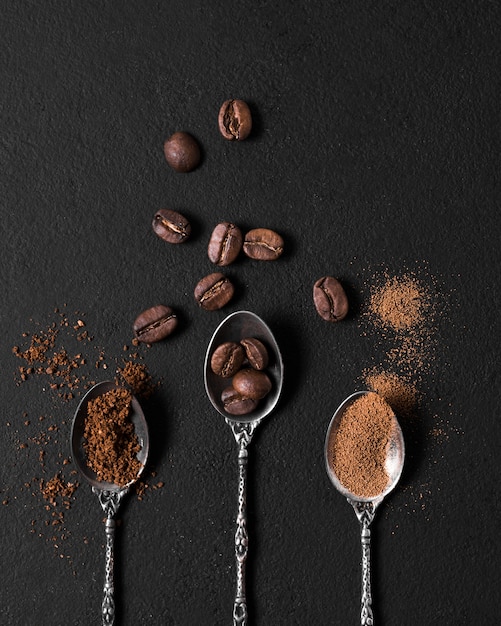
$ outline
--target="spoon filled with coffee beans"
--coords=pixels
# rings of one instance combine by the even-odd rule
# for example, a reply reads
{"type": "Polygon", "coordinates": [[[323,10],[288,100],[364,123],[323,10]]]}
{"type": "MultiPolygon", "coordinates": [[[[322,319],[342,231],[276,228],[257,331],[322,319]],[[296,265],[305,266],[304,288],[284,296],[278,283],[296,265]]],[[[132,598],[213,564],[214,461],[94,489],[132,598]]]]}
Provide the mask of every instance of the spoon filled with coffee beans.
{"type": "Polygon", "coordinates": [[[112,626],[115,622],[114,555],[115,516],[123,498],[142,473],[147,460],[149,448],[149,434],[144,414],[138,401],[127,388],[117,386],[113,381],[104,381],[93,386],[82,399],[77,409],[73,420],[71,432],[71,451],[73,459],[83,477],[91,486],[98,498],[106,517],[105,525],[106,537],[106,560],[102,607],[102,626],[112,626]]]}
{"type": "Polygon", "coordinates": [[[332,483],[353,507],[361,526],[362,570],[361,626],[373,626],[374,622],[372,606],[371,581],[371,562],[370,551],[371,533],[370,526],[374,518],[376,509],[383,500],[395,487],[400,477],[404,465],[405,449],[401,428],[391,407],[380,395],[372,391],[360,391],[351,395],[343,401],[332,417],[326,436],[324,452],[327,473],[332,483]]]}
{"type": "Polygon", "coordinates": [[[233,626],[246,626],[248,622],[248,612],[245,582],[245,568],[248,551],[247,516],[246,503],[248,448],[256,428],[275,407],[280,397],[283,380],[283,364],[280,350],[270,329],[260,317],[250,311],[237,311],[225,318],[217,328],[210,340],[206,354],[204,371],[205,389],[214,408],[222,415],[232,431],[238,446],[238,510],[236,522],[235,545],[237,580],[233,612],[233,626]]]}

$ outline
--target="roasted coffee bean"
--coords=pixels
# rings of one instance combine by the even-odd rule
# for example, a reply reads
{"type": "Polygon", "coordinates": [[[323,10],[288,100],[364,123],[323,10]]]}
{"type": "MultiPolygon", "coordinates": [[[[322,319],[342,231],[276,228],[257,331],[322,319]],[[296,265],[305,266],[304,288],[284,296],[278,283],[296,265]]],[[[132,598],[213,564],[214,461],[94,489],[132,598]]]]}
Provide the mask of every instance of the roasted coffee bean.
{"type": "Polygon", "coordinates": [[[252,117],[250,109],[245,101],[237,99],[229,99],[224,102],[220,109],[218,119],[219,129],[223,137],[228,140],[233,140],[242,141],[248,137],[252,128],[252,117]]]}
{"type": "Polygon", "coordinates": [[[236,391],[243,396],[258,400],[266,396],[271,390],[272,384],[268,376],[264,372],[255,370],[250,368],[246,368],[238,371],[233,378],[232,384],[236,391]]]}
{"type": "Polygon", "coordinates": [[[258,400],[249,397],[245,397],[238,393],[234,388],[230,386],[224,390],[221,395],[221,400],[226,412],[232,415],[245,415],[255,410],[258,403],[258,400]]]}
{"type": "Polygon", "coordinates": [[[250,366],[254,369],[258,370],[262,370],[267,367],[269,358],[267,349],[262,342],[255,338],[250,337],[241,340],[240,342],[245,351],[245,356],[246,356],[250,366]]]}
{"type": "Polygon", "coordinates": [[[228,378],[234,375],[241,367],[244,360],[245,354],[243,346],[235,342],[228,341],[218,346],[213,353],[211,359],[211,369],[215,374],[224,378],[228,378]]]}
{"type": "Polygon", "coordinates": [[[159,209],[155,215],[152,224],[153,229],[157,236],[169,243],[177,244],[185,241],[190,236],[191,230],[191,226],[188,220],[182,215],[175,211],[167,209],[159,209]]]}
{"type": "Polygon", "coordinates": [[[211,261],[219,266],[226,266],[232,263],[237,257],[242,247],[243,239],[241,231],[236,225],[228,222],[222,222],[215,227],[211,235],[208,246],[208,256],[211,261]]]}
{"type": "Polygon", "coordinates": [[[208,275],[201,279],[195,288],[194,295],[196,300],[202,308],[211,311],[219,309],[226,305],[232,299],[234,292],[234,287],[230,280],[221,273],[217,272],[208,275]]]}
{"type": "Polygon", "coordinates": [[[282,254],[284,246],[284,242],[281,236],[273,230],[262,228],[258,228],[249,231],[245,236],[243,246],[244,253],[249,257],[256,260],[271,261],[278,259],[282,254]]]}
{"type": "Polygon", "coordinates": [[[334,322],[342,320],[347,315],[349,307],[347,296],[340,282],[335,277],[325,276],[316,281],[313,288],[313,298],[316,309],[321,318],[327,321],[334,322]]]}
{"type": "Polygon", "coordinates": [[[178,322],[178,318],[174,312],[170,307],[163,305],[156,305],[142,312],[136,319],[133,325],[133,329],[137,340],[146,343],[153,343],[163,339],[172,333],[177,326],[178,322]]]}
{"type": "Polygon", "coordinates": [[[194,137],[185,132],[176,132],[164,142],[164,154],[167,162],[175,171],[184,173],[189,172],[197,167],[200,161],[201,155],[200,147],[194,137]]]}

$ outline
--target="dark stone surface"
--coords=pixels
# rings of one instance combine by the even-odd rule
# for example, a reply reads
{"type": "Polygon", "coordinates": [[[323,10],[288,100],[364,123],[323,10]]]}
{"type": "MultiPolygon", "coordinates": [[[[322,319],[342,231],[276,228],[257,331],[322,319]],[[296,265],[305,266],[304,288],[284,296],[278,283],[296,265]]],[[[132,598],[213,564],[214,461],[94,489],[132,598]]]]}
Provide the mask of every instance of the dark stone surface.
{"type": "Polygon", "coordinates": [[[0,63],[1,355],[0,483],[1,625],[98,625],[104,567],[102,511],[91,490],[82,484],[64,518],[65,537],[54,543],[37,481],[52,477],[68,454],[69,425],[81,392],[63,402],[41,376],[16,385],[18,362],[10,350],[27,342],[22,333],[46,327],[63,306],[72,320],[83,318],[94,342],[70,349],[105,353],[109,369],[91,371],[96,380],[106,379],[131,339],[133,319],[144,309],[162,302],[180,311],[180,329],[165,342],[139,350],[149,370],[162,384],[145,407],[153,437],[151,466],[165,485],[139,501],[132,495],[121,507],[116,549],[118,624],[230,625],[234,586],[233,532],[237,501],[237,448],[230,431],[206,398],[202,380],[205,349],[217,324],[233,310],[250,309],[268,321],[282,347],[287,377],[283,397],[275,413],[259,427],[249,455],[249,625],[358,624],[360,588],[359,528],[353,511],[329,483],[323,464],[324,437],[333,412],[345,397],[360,387],[361,371],[381,361],[390,345],[362,325],[362,313],[374,276],[413,270],[436,291],[444,309],[436,325],[434,360],[415,377],[424,402],[413,423],[402,423],[409,455],[400,486],[381,506],[373,527],[374,605],[378,625],[495,624],[499,591],[499,335],[499,122],[500,12],[496,2],[421,3],[403,2],[197,2],[175,0],[168,2],[4,2],[1,11],[0,63]],[[192,299],[198,279],[214,270],[205,250],[214,225],[227,219],[246,229],[272,228],[284,237],[287,249],[278,261],[267,265],[242,258],[225,270],[236,286],[236,298],[220,312],[203,312],[192,299]],[[340,324],[328,325],[316,315],[311,296],[313,282],[323,275],[336,275],[346,288],[353,312],[340,324]],[[163,156],[163,141],[178,129],[192,133],[203,148],[203,163],[189,175],[172,172],[163,156]],[[220,136],[216,116],[226,98],[246,99],[254,115],[253,135],[243,142],[228,143],[220,136]],[[177,209],[192,222],[192,238],[181,246],[169,246],[153,234],[150,221],[159,208],[177,209]],[[57,426],[46,446],[45,469],[40,466],[36,439],[50,424],[57,426]]]}

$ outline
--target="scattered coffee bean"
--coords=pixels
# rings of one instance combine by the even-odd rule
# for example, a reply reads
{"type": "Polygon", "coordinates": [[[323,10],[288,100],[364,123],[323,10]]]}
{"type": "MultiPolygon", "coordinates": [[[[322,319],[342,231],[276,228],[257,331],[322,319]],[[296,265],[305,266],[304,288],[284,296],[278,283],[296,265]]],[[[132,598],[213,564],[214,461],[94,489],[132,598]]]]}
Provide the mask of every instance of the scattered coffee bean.
{"type": "Polygon", "coordinates": [[[259,401],[249,397],[245,397],[240,394],[231,386],[223,390],[221,395],[221,399],[225,411],[232,415],[245,415],[254,411],[259,401]]]}
{"type": "Polygon", "coordinates": [[[223,137],[228,140],[234,140],[241,141],[247,138],[251,132],[252,124],[252,117],[250,109],[245,101],[237,99],[229,99],[224,102],[220,109],[218,119],[219,129],[223,137]]]}
{"type": "Polygon", "coordinates": [[[325,276],[316,281],[313,288],[313,298],[316,309],[321,318],[327,321],[334,322],[342,320],[347,315],[349,307],[346,294],[340,282],[335,277],[325,276]]]}
{"type": "Polygon", "coordinates": [[[241,231],[236,225],[228,222],[222,222],[215,227],[211,235],[208,246],[208,256],[211,261],[219,266],[226,266],[232,263],[237,257],[242,247],[243,239],[241,231]]]}
{"type": "Polygon", "coordinates": [[[215,374],[224,378],[232,377],[241,367],[244,361],[245,353],[243,346],[235,342],[225,342],[216,348],[211,357],[211,369],[215,374]]]}
{"type": "Polygon", "coordinates": [[[268,364],[268,351],[262,342],[255,338],[250,337],[242,340],[240,342],[244,349],[249,364],[253,369],[262,370],[266,368],[268,364]]]}
{"type": "Polygon", "coordinates": [[[284,242],[282,238],[279,234],[272,230],[264,228],[258,228],[249,231],[245,236],[243,246],[244,253],[249,257],[256,260],[267,261],[272,261],[278,259],[282,254],[284,246],[284,242]]]}
{"type": "Polygon", "coordinates": [[[185,132],[176,132],[164,142],[164,154],[167,162],[176,172],[189,172],[196,168],[200,162],[201,154],[200,148],[193,136],[185,132]]]}
{"type": "Polygon", "coordinates": [[[152,224],[155,234],[166,242],[176,244],[184,242],[190,236],[191,230],[191,226],[188,220],[182,215],[175,211],[167,209],[161,209],[156,212],[152,224]]]}
{"type": "Polygon", "coordinates": [[[195,288],[194,295],[196,300],[202,308],[211,311],[220,309],[230,301],[234,294],[234,287],[230,280],[221,273],[217,272],[208,275],[201,279],[195,288]]]}
{"type": "Polygon", "coordinates": [[[178,318],[174,312],[170,307],[163,305],[156,305],[142,312],[136,319],[133,325],[133,329],[137,340],[146,343],[152,343],[157,342],[165,338],[171,334],[177,326],[178,322],[178,318]]]}
{"type": "Polygon", "coordinates": [[[251,398],[257,400],[264,398],[271,390],[272,384],[266,373],[249,368],[245,368],[237,372],[233,378],[232,384],[234,389],[242,396],[251,398]]]}

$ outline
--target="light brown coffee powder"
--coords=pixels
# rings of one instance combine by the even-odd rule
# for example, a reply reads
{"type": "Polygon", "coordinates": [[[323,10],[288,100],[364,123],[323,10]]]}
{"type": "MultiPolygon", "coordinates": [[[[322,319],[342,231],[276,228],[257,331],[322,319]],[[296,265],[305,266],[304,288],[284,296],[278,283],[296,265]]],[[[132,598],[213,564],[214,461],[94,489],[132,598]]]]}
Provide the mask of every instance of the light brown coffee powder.
{"type": "Polygon", "coordinates": [[[328,445],[328,450],[331,466],[341,484],[355,496],[366,498],[377,496],[387,487],[389,478],[385,466],[387,450],[394,427],[393,417],[394,413],[385,400],[375,393],[370,393],[358,397],[344,411],[338,428],[332,435],[328,445]]]}

